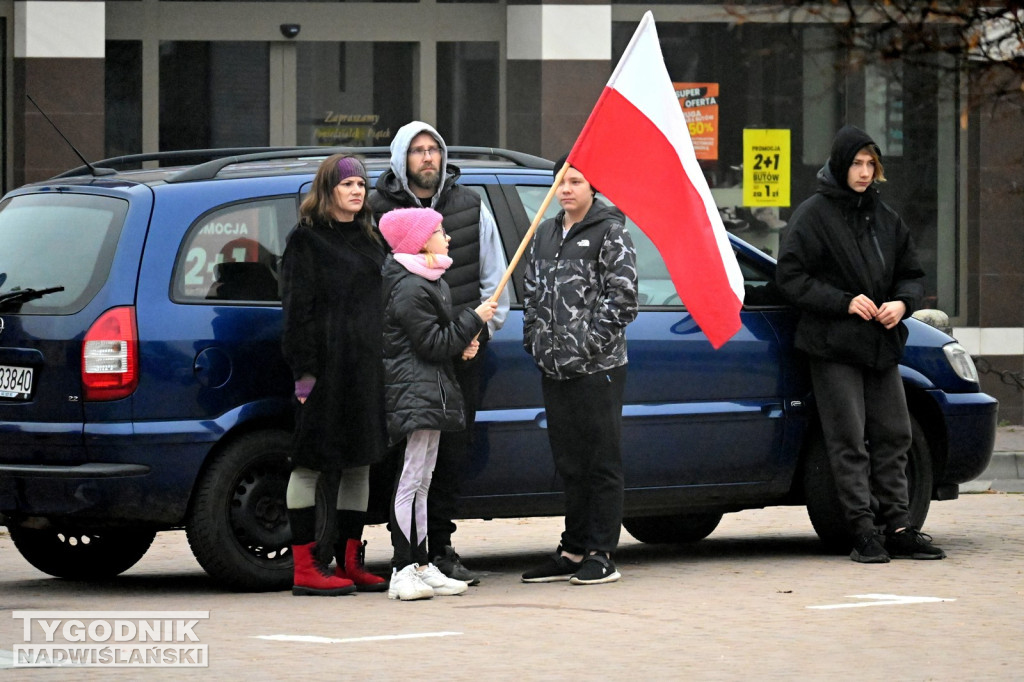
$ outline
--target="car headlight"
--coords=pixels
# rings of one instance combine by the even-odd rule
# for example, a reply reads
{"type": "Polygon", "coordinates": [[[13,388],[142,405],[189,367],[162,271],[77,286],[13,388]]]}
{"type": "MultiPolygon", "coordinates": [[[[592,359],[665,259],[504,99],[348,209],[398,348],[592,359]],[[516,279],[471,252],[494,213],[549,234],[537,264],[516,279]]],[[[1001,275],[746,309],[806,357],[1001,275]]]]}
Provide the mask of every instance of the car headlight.
{"type": "Polygon", "coordinates": [[[979,381],[978,373],[973,359],[963,346],[957,342],[953,342],[942,347],[943,352],[955,373],[963,380],[978,383],[979,381]]]}

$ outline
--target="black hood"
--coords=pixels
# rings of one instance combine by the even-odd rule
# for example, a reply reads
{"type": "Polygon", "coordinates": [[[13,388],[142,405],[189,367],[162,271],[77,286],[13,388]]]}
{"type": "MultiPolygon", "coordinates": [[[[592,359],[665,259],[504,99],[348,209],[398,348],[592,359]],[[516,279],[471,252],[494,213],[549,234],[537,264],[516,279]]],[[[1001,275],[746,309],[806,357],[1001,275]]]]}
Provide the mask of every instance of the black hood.
{"type": "Polygon", "coordinates": [[[847,184],[849,170],[857,153],[865,147],[871,146],[880,159],[882,155],[877,145],[867,133],[853,125],[846,125],[837,132],[834,138],[828,162],[828,166],[834,180],[839,187],[845,189],[850,189],[847,184]]]}

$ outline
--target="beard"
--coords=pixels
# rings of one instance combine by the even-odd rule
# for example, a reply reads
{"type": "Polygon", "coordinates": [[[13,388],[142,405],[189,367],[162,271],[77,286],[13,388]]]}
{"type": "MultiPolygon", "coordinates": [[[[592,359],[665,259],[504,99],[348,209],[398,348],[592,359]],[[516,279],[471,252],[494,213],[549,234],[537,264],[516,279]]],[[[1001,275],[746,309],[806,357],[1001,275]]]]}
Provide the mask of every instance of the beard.
{"type": "Polygon", "coordinates": [[[440,186],[441,178],[441,173],[436,169],[426,169],[419,172],[414,172],[410,171],[408,174],[410,183],[426,190],[434,191],[440,186]]]}

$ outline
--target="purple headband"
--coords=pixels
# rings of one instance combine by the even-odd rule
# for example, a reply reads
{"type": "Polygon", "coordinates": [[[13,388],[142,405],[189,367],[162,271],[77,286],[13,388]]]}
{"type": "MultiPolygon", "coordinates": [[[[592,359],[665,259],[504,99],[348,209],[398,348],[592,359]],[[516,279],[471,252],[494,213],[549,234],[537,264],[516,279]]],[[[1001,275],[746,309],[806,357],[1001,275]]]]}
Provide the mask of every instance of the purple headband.
{"type": "Polygon", "coordinates": [[[364,168],[360,161],[354,157],[345,157],[338,160],[337,164],[337,168],[339,175],[339,182],[344,179],[350,177],[359,177],[366,181],[366,173],[364,168]]]}

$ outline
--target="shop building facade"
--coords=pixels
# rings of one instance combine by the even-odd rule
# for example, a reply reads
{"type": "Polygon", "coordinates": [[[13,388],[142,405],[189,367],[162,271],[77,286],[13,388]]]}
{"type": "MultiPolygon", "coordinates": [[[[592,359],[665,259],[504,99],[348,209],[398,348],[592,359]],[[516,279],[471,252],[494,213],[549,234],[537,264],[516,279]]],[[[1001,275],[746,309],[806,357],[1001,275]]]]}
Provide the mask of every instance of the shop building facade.
{"type": "MultiPolygon", "coordinates": [[[[262,2],[149,0],[24,0],[0,3],[3,47],[3,190],[51,176],[80,162],[27,97],[31,97],[88,159],[166,150],[279,145],[387,145],[396,129],[413,118],[433,122],[451,144],[509,147],[555,159],[569,149],[645,10],[653,11],[668,69],[688,114],[705,173],[729,230],[772,253],[791,210],[813,191],[815,173],[825,160],[833,132],[846,121],[861,126],[881,144],[889,180],[883,193],[910,225],[927,270],[927,304],[948,313],[956,336],[981,363],[983,388],[1001,400],[1001,420],[1024,423],[1020,380],[1024,371],[1024,136],[1020,123],[1020,103],[978,107],[978,88],[963,65],[944,55],[927,62],[865,60],[839,47],[829,26],[814,18],[711,2],[657,4],[519,0],[496,2],[262,2]],[[752,149],[761,134],[782,143],[785,163],[775,200],[752,200],[752,149]]],[[[625,130],[617,154],[642,154],[625,130]]]]}

